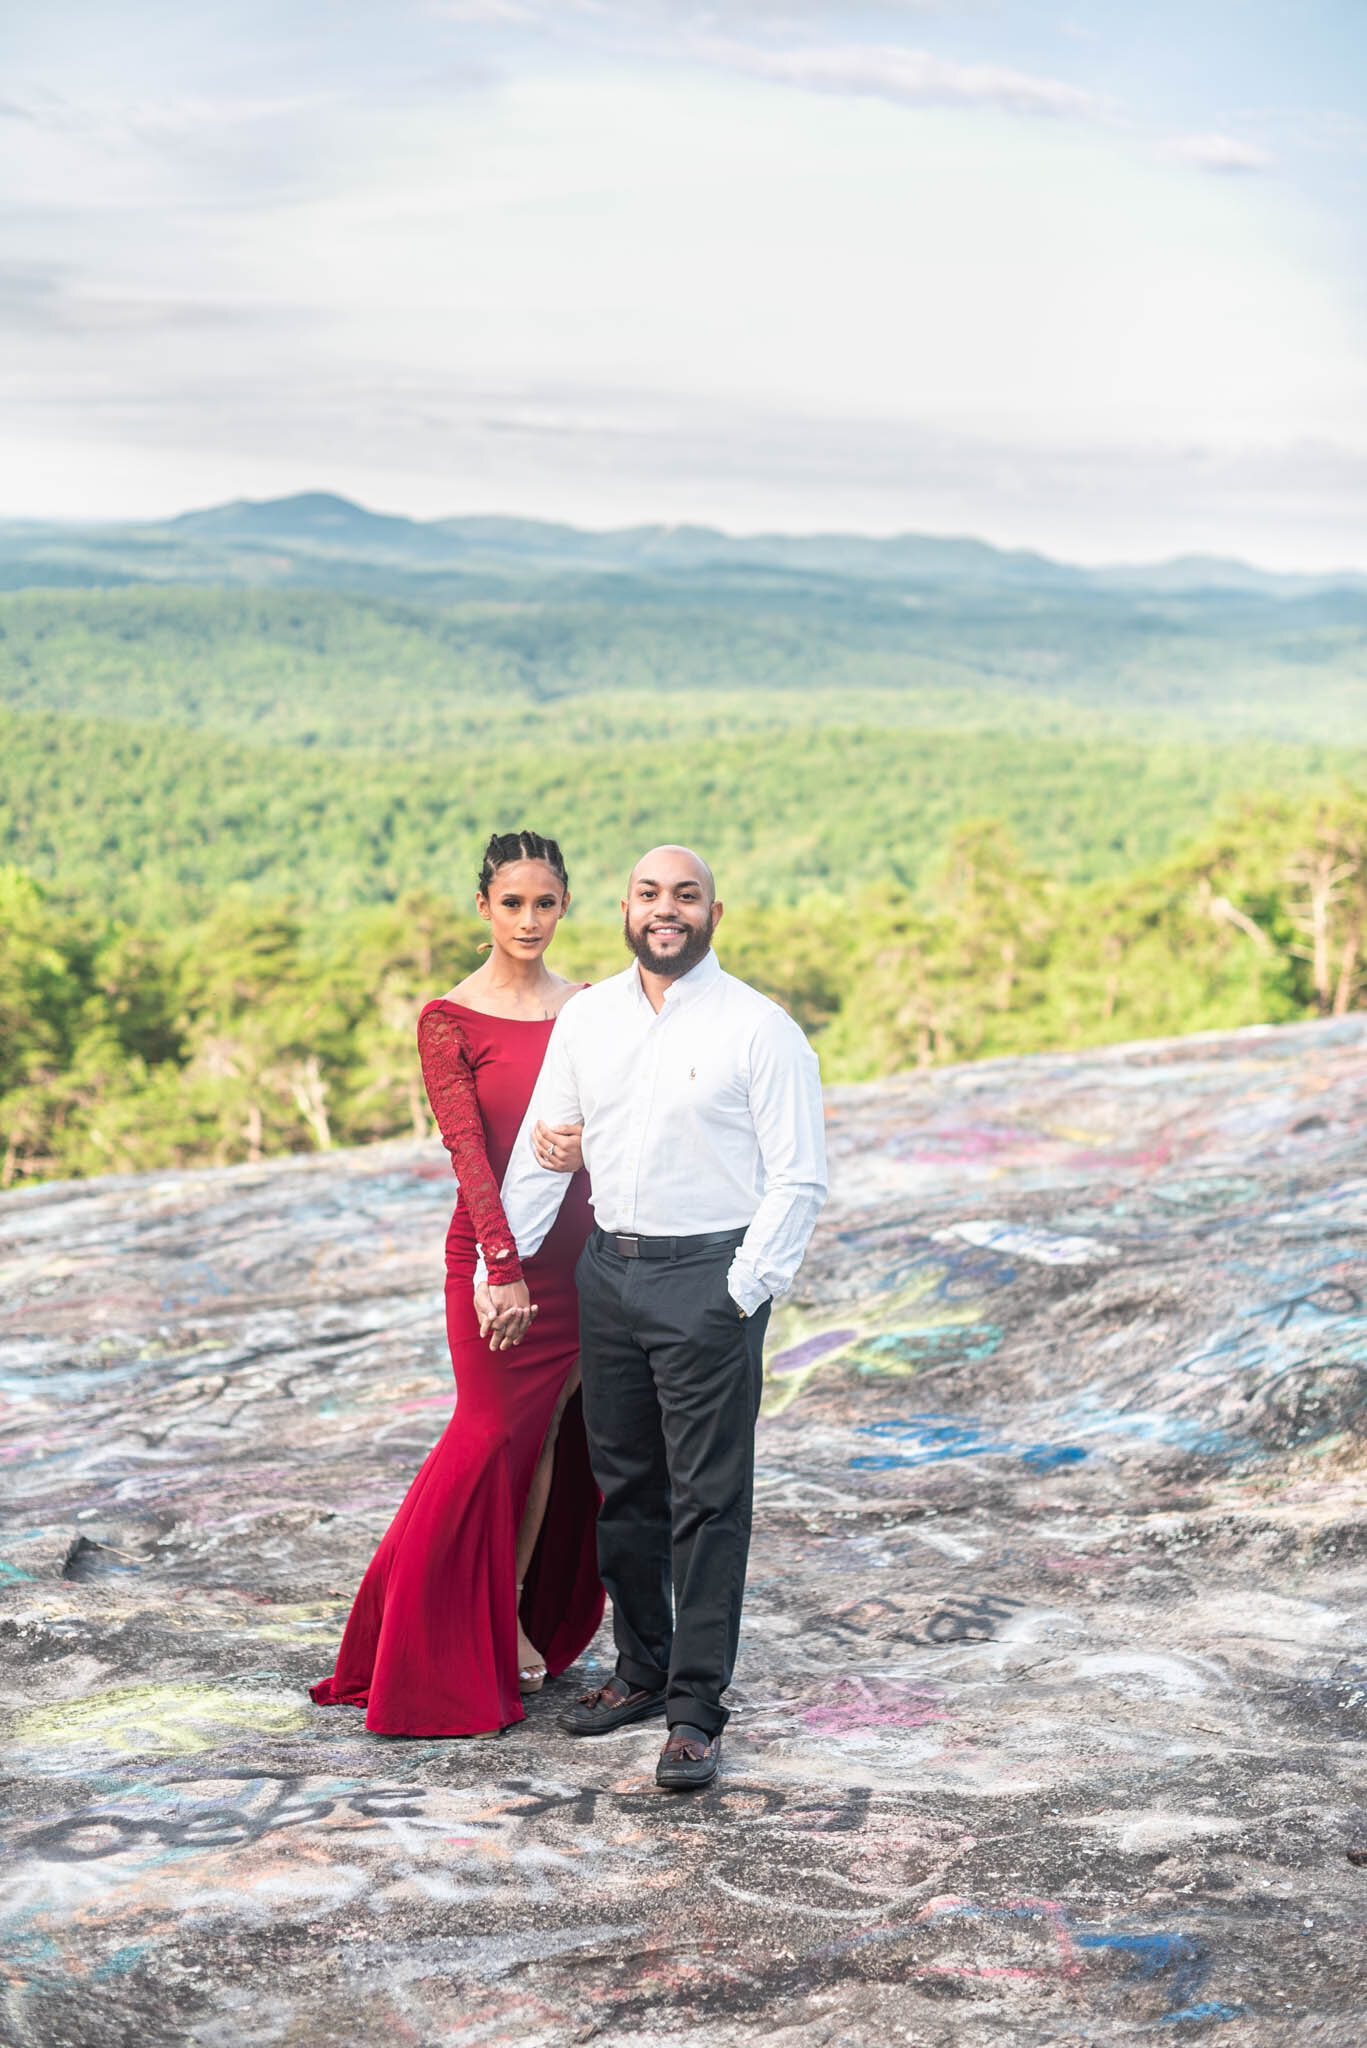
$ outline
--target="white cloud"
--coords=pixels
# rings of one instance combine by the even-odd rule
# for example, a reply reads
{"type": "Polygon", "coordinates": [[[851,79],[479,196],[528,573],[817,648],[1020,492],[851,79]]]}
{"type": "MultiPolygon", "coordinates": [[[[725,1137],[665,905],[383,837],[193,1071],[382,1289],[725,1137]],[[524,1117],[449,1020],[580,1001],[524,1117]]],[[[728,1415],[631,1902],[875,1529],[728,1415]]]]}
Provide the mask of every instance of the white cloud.
{"type": "Polygon", "coordinates": [[[433,17],[467,25],[494,26],[522,26],[540,24],[543,18],[542,11],[522,4],[520,0],[428,0],[427,10],[433,17]]]}
{"type": "Polygon", "coordinates": [[[694,46],[698,53],[721,67],[819,92],[874,97],[909,106],[986,107],[1019,114],[1098,119],[1106,113],[1098,97],[1064,81],[990,64],[965,64],[949,61],[926,51],[887,45],[850,44],[787,50],[720,40],[700,40],[694,46]]]}
{"type": "Polygon", "coordinates": [[[1165,145],[1165,153],[1174,159],[1199,169],[1219,174],[1242,174],[1263,172],[1271,168],[1272,158],[1256,145],[1222,133],[1210,133],[1174,138],[1165,145]]]}
{"type": "Polygon", "coordinates": [[[54,61],[8,87],[39,121],[0,121],[0,187],[24,195],[0,222],[0,423],[10,438],[0,489],[6,512],[140,512],[316,484],[417,511],[497,509],[591,520],[696,517],[731,526],[949,528],[1090,555],[1238,547],[1290,565],[1367,557],[1358,491],[1367,444],[1367,365],[1348,261],[1287,170],[1277,179],[1193,176],[1251,148],[1223,135],[1212,109],[1166,152],[1130,116],[1050,75],[1051,63],[975,64],[787,28],[788,50],[752,0],[699,45],[701,14],[672,42],[594,48],[435,22],[439,46],[356,81],[341,63],[201,66],[168,79],[68,77],[54,61]]]}

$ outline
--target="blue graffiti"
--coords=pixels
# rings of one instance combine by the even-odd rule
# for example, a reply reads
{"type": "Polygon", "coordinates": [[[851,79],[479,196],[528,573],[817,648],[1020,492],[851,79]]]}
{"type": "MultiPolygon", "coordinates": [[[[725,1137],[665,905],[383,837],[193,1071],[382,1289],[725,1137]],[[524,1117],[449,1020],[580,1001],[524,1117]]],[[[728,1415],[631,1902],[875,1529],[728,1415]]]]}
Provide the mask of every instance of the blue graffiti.
{"type": "Polygon", "coordinates": [[[992,1356],[1002,1343],[1003,1331],[999,1325],[986,1323],[975,1325],[950,1325],[911,1326],[887,1330],[864,1340],[859,1347],[859,1355],[875,1363],[885,1357],[915,1366],[942,1362],[950,1358],[976,1362],[992,1356]]]}
{"type": "Polygon", "coordinates": [[[859,1456],[848,1461],[852,1469],[869,1470],[901,1469],[981,1455],[1017,1456],[1032,1472],[1045,1473],[1082,1462],[1089,1453],[1079,1445],[1027,1444],[997,1437],[975,1426],[953,1422],[932,1414],[859,1426],[856,1433],[897,1439],[905,1447],[894,1453],[859,1456]]]}
{"type": "MultiPolygon", "coordinates": [[[[1241,2016],[1243,2007],[1216,2000],[1200,2000],[1199,1996],[1212,1961],[1205,1942],[1180,1932],[1114,1933],[1074,1928],[1065,1909],[1050,1908],[1041,1901],[1022,1901],[1000,1906],[983,1906],[969,1899],[938,1902],[917,1920],[1042,1921],[1058,1915],[1078,1949],[1114,1953],[1126,1959],[1123,1981],[1135,1983],[1166,1979],[1164,1988],[1171,2005],[1157,2024],[1229,2020],[1241,2016]]],[[[813,1957],[833,1958],[876,1944],[893,1944],[907,1940],[916,1922],[857,1931],[811,1952],[813,1957]]]]}
{"type": "Polygon", "coordinates": [[[151,1946],[146,1942],[120,1948],[92,1971],[93,1979],[100,1980],[127,1975],[136,1970],[147,1960],[151,1952],[151,1946]]]}
{"type": "MultiPolygon", "coordinates": [[[[1167,2024],[1189,2017],[1217,2016],[1212,2012],[1208,2014],[1192,2003],[1201,1988],[1209,1969],[1209,1951],[1205,1944],[1186,1935],[1173,1933],[1125,1934],[1078,1932],[1075,1937],[1078,1948],[1118,1952],[1131,1959],[1126,1978],[1148,1980],[1171,1970],[1170,1994],[1174,2007],[1162,2016],[1167,2024]]],[[[1224,2009],[1220,2016],[1229,2016],[1230,2009],[1224,2009]]]]}
{"type": "Polygon", "coordinates": [[[1036,1472],[1047,1472],[1084,1461],[1088,1454],[1084,1448],[1074,1445],[1052,1447],[1047,1445],[1037,1445],[1023,1453],[1022,1462],[1036,1472]]]}
{"type": "Polygon", "coordinates": [[[1178,1414],[1139,1408],[1112,1410],[1103,1408],[1094,1401],[1083,1399],[1057,1417],[1059,1426],[1072,1434],[1093,1437],[1123,1437],[1138,1442],[1166,1443],[1197,1454],[1230,1457],[1247,1454],[1258,1449],[1256,1442],[1178,1414]]]}
{"type": "Polygon", "coordinates": [[[931,1280],[928,1299],[977,1301],[986,1288],[1009,1288],[1017,1280],[1017,1262],[1000,1250],[963,1244],[948,1244],[928,1239],[923,1232],[897,1233],[877,1227],[838,1233],[837,1242],[853,1251],[875,1253],[885,1262],[876,1289],[882,1294],[897,1293],[914,1281],[931,1280]],[[900,1250],[908,1255],[898,1259],[893,1256],[900,1250]]]}

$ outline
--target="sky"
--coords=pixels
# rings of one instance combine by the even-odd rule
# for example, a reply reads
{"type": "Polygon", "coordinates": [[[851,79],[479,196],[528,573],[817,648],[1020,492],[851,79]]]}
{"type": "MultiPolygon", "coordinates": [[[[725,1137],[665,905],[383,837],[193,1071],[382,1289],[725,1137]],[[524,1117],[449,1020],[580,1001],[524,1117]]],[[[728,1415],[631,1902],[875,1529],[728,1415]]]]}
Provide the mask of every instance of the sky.
{"type": "Polygon", "coordinates": [[[0,517],[146,519],[225,500],[324,488],[415,517],[502,511],[597,526],[698,520],[731,530],[965,533],[1083,561],[1152,559],[1199,549],[1296,569],[1367,568],[1367,5],[1357,0],[913,0],[873,7],[753,0],[708,9],[677,0],[255,0],[213,11],[153,0],[56,0],[7,14],[0,123],[0,517]]]}

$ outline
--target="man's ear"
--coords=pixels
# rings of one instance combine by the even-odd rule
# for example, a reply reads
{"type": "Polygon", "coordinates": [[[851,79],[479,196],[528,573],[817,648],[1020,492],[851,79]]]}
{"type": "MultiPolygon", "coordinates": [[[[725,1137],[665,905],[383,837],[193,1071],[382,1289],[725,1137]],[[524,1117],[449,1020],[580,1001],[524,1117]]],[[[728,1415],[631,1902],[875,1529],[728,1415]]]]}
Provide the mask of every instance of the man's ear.
{"type": "Polygon", "coordinates": [[[714,901],[711,910],[711,930],[715,931],[724,913],[724,904],[719,901],[714,901]]]}

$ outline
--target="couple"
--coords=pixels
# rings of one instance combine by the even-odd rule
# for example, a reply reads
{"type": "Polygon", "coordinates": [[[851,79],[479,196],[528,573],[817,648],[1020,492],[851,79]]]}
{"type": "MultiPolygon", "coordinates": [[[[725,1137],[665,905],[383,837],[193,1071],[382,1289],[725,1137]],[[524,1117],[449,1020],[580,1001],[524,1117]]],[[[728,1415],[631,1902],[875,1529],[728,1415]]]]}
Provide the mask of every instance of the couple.
{"type": "Polygon", "coordinates": [[[655,1777],[668,1790],[704,1785],[715,1776],[738,1637],[751,1519],[754,1435],[769,1303],[791,1285],[825,1195],[824,1122],[817,1061],[800,1030],[778,1006],[721,970],[710,943],[722,913],[708,865],[685,847],[659,846],[636,863],[622,907],[632,966],[587,990],[549,973],[542,957],[569,902],[568,877],[557,843],[525,831],[489,840],[476,902],[491,931],[491,958],[418,1020],[419,1049],[429,1098],[460,1185],[447,1243],[447,1326],[457,1386],[456,1414],[413,1482],[358,1591],[332,1678],[311,1689],[317,1703],[366,1706],[366,1727],[388,1735],[451,1736],[491,1732],[523,1718],[521,1699],[582,1654],[612,1596],[616,1674],[567,1710],[562,1726],[591,1736],[663,1713],[669,1731],[655,1777]]]}

